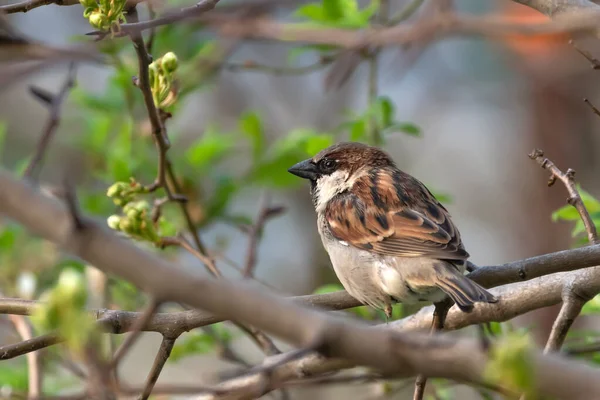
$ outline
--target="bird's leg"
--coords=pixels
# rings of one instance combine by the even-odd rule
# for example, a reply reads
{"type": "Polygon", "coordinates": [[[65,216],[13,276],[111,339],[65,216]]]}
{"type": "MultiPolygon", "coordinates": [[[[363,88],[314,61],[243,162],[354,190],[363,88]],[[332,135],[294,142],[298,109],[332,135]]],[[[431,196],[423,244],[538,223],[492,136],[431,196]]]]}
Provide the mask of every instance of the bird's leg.
{"type": "MultiPolygon", "coordinates": [[[[449,310],[453,303],[449,298],[434,304],[435,307],[432,320],[432,324],[430,330],[430,334],[434,334],[435,332],[443,330],[446,317],[449,310]]],[[[424,375],[418,375],[415,384],[415,388],[413,398],[413,400],[421,400],[423,399],[425,387],[427,379],[424,375]]]]}

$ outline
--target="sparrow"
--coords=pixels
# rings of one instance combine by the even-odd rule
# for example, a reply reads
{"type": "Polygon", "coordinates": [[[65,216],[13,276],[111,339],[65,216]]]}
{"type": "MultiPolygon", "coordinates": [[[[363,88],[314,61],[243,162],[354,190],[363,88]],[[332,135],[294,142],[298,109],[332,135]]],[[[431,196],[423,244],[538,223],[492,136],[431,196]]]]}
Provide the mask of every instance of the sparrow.
{"type": "Polygon", "coordinates": [[[464,312],[470,312],[476,302],[495,303],[498,299],[485,289],[464,275],[469,254],[465,249],[459,233],[447,210],[420,181],[399,169],[388,154],[378,148],[354,142],[336,144],[323,150],[312,158],[300,162],[289,168],[288,172],[310,181],[311,194],[317,217],[318,232],[338,278],[348,293],[362,303],[384,311],[387,317],[391,317],[393,302],[412,303],[426,301],[437,303],[449,298],[464,312]]]}

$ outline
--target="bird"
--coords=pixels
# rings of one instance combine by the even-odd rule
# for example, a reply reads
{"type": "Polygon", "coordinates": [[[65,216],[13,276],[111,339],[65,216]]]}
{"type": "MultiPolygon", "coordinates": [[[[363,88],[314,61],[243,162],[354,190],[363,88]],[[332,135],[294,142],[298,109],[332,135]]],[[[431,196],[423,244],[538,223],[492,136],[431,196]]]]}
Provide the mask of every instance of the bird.
{"type": "Polygon", "coordinates": [[[326,148],[310,158],[293,165],[287,172],[310,181],[310,191],[317,217],[317,227],[323,245],[328,254],[337,277],[347,292],[361,303],[384,311],[387,318],[391,318],[392,304],[397,302],[412,304],[423,301],[438,303],[451,299],[461,311],[471,312],[476,302],[495,303],[498,299],[464,274],[469,253],[465,249],[459,232],[446,209],[422,182],[399,169],[389,154],[378,148],[357,142],[342,142],[326,148]]]}

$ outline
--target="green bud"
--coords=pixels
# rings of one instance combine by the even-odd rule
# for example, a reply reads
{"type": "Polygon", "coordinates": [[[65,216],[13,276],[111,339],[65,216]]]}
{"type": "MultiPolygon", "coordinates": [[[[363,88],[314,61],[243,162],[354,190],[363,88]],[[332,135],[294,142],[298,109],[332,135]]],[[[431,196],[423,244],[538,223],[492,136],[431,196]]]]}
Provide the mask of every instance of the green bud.
{"type": "Polygon", "coordinates": [[[140,211],[134,208],[130,208],[126,210],[124,210],[126,215],[128,219],[133,220],[139,219],[140,215],[140,211]]]}
{"type": "Polygon", "coordinates": [[[141,212],[144,211],[148,211],[150,210],[150,206],[148,202],[143,200],[141,201],[139,201],[133,204],[133,207],[137,210],[141,212]]]}
{"type": "Polygon", "coordinates": [[[149,74],[149,82],[151,89],[155,85],[158,73],[157,68],[155,63],[154,62],[150,64],[148,68],[149,74]]]}
{"type": "Polygon", "coordinates": [[[112,215],[107,219],[107,223],[110,228],[114,230],[119,230],[119,226],[121,221],[121,217],[117,215],[112,215]]]}
{"type": "Polygon", "coordinates": [[[97,12],[93,12],[89,15],[88,19],[91,25],[98,29],[104,29],[108,27],[110,22],[108,17],[100,12],[96,11],[97,12]]]}
{"type": "Polygon", "coordinates": [[[168,52],[162,57],[161,62],[162,69],[168,74],[172,73],[177,69],[178,65],[178,60],[176,55],[172,52],[168,52]]]}
{"type": "Polygon", "coordinates": [[[121,196],[121,195],[124,191],[128,189],[129,185],[125,182],[116,182],[108,188],[107,192],[107,196],[110,197],[114,197],[121,196]]]}
{"type": "Polygon", "coordinates": [[[133,225],[132,221],[126,218],[122,218],[119,225],[119,230],[126,233],[132,233],[133,231],[133,225]]]}

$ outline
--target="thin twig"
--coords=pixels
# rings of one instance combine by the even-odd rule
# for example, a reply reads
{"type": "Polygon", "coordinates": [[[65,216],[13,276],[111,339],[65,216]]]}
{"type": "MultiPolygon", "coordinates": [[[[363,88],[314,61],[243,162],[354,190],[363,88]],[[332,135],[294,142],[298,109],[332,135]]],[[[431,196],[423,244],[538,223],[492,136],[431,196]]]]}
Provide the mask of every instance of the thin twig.
{"type": "MultiPolygon", "coordinates": [[[[136,84],[142,92],[149,119],[152,129],[152,134],[157,148],[158,156],[158,168],[157,177],[154,184],[150,185],[149,190],[152,191],[159,188],[163,188],[171,200],[172,195],[166,181],[166,154],[170,146],[165,130],[164,124],[160,117],[159,111],[154,101],[150,85],[149,72],[148,68],[152,61],[152,58],[147,51],[145,42],[140,32],[131,34],[131,39],[134,45],[136,51],[138,62],[138,76],[136,84]]],[[[127,16],[128,20],[137,21],[138,17],[136,8],[134,7],[128,11],[127,16]]]]}
{"type": "Polygon", "coordinates": [[[161,344],[156,356],[151,370],[147,378],[144,389],[142,393],[138,398],[138,400],[144,400],[148,399],[161,372],[165,364],[169,357],[177,338],[178,337],[169,337],[163,336],[161,344]]]}
{"type": "MultiPolygon", "coordinates": [[[[280,352],[271,339],[261,331],[249,326],[233,321],[232,321],[237,327],[243,331],[268,355],[280,354],[280,352]]],[[[164,245],[171,245],[176,244],[184,248],[203,262],[206,268],[217,278],[222,278],[222,275],[216,267],[211,259],[195,249],[181,236],[173,238],[163,238],[162,240],[164,245]]]]}
{"type": "Polygon", "coordinates": [[[63,341],[58,334],[50,333],[17,343],[3,346],[0,347],[0,360],[5,360],[10,359],[54,345],[63,341]]]}
{"type": "Polygon", "coordinates": [[[181,234],[176,237],[167,237],[161,238],[161,245],[166,247],[167,246],[179,246],[185,249],[203,263],[205,267],[213,276],[218,277],[222,276],[220,272],[216,266],[214,262],[210,257],[206,256],[199,251],[194,248],[181,234]]]}
{"type": "Polygon", "coordinates": [[[76,68],[75,63],[72,62],[69,66],[67,76],[58,93],[54,95],[50,94],[44,90],[33,86],[30,89],[33,95],[48,108],[50,114],[38,143],[34,154],[24,172],[24,176],[30,178],[38,171],[51,141],[59,125],[61,116],[61,109],[63,104],[71,89],[75,86],[76,68]]]}
{"type": "MultiPolygon", "coordinates": [[[[26,356],[28,369],[28,395],[30,399],[36,399],[41,395],[42,375],[42,369],[41,356],[39,351],[27,352],[26,356]]],[[[24,316],[16,315],[8,315],[15,328],[22,340],[29,340],[33,338],[33,330],[30,324],[24,316]]]]}
{"type": "Polygon", "coordinates": [[[141,314],[140,318],[136,320],[132,327],[131,332],[116,351],[110,364],[109,367],[116,369],[119,363],[130,349],[138,338],[147,324],[152,318],[155,313],[160,306],[160,302],[154,299],[151,299],[145,310],[141,314]]]}
{"type": "MultiPolygon", "coordinates": [[[[443,330],[446,317],[449,310],[452,305],[452,301],[448,299],[446,300],[435,304],[435,307],[431,326],[430,330],[430,334],[434,334],[443,330]]],[[[415,387],[413,396],[413,400],[422,400],[424,395],[427,379],[428,378],[424,375],[421,374],[417,376],[415,383],[415,387]]]]}
{"type": "Polygon", "coordinates": [[[569,194],[569,197],[566,202],[576,208],[585,227],[588,237],[590,243],[594,244],[598,243],[596,228],[586,208],[576,187],[575,178],[574,180],[575,171],[569,168],[564,174],[554,163],[544,156],[543,150],[535,149],[529,154],[529,157],[537,162],[543,168],[551,172],[551,176],[548,182],[548,186],[552,186],[558,178],[563,183],[569,194]]]}
{"type": "Polygon", "coordinates": [[[589,61],[593,69],[596,70],[600,69],[600,61],[591,55],[591,53],[585,50],[580,48],[575,42],[572,38],[569,42],[569,43],[573,48],[585,58],[589,61]]]}
{"type": "Polygon", "coordinates": [[[246,261],[244,265],[243,274],[244,278],[252,278],[256,267],[258,246],[260,238],[261,237],[265,226],[269,219],[281,214],[284,210],[282,206],[275,207],[269,206],[269,197],[266,195],[261,198],[259,209],[260,210],[256,221],[248,229],[247,233],[249,238],[249,242],[247,248],[246,261]]]}
{"type": "Polygon", "coordinates": [[[600,116],[600,110],[592,104],[590,100],[586,98],[584,98],[584,102],[588,105],[597,116],[600,116]]]}
{"type": "MultiPolygon", "coordinates": [[[[145,21],[141,21],[129,22],[120,26],[120,31],[115,36],[133,35],[149,29],[154,29],[158,27],[171,24],[185,20],[196,18],[206,12],[215,8],[219,0],[201,0],[193,6],[182,8],[178,10],[173,10],[158,18],[145,21]]],[[[90,33],[100,37],[104,37],[108,34],[105,32],[98,31],[90,33]]]]}
{"type": "Polygon", "coordinates": [[[8,14],[21,12],[25,13],[35,8],[47,5],[68,6],[72,5],[79,4],[79,0],[27,0],[18,3],[0,6],[0,11],[8,14]]]}

